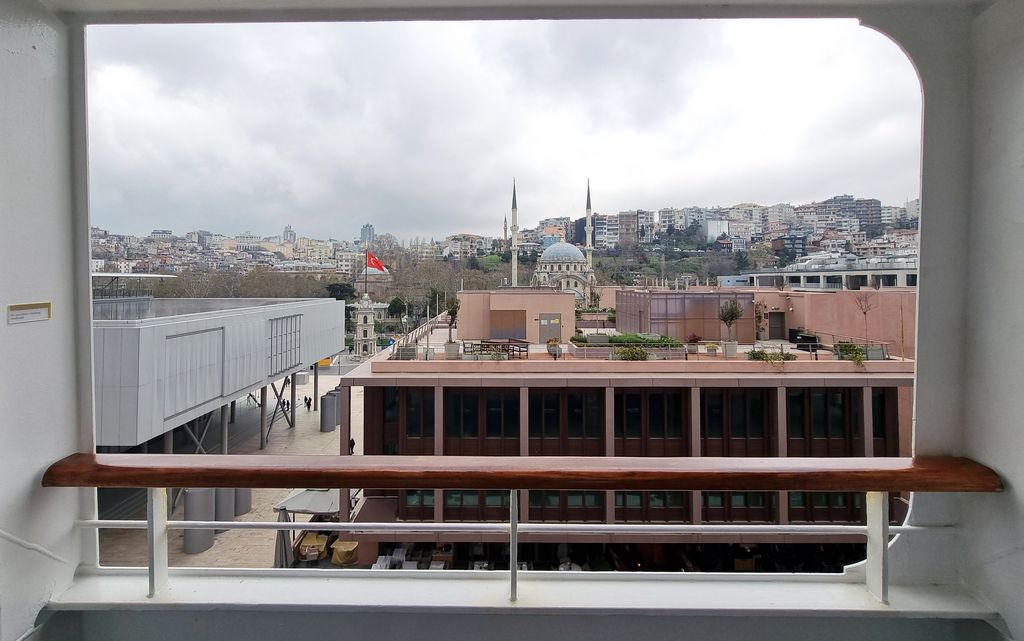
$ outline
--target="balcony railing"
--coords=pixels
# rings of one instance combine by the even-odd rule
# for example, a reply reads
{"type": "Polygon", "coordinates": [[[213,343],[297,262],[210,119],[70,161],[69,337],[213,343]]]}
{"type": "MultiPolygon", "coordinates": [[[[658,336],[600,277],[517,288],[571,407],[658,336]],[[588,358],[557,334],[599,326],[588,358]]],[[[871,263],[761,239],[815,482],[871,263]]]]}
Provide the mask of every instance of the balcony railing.
{"type": "Polygon", "coordinates": [[[640,534],[747,534],[760,533],[865,535],[867,554],[865,578],[867,589],[885,604],[888,599],[888,545],[891,534],[927,532],[927,526],[889,526],[889,492],[998,492],[1003,486],[994,471],[967,459],[948,457],[893,458],[749,458],[677,457],[673,458],[312,456],[95,454],[79,453],[51,465],[41,483],[48,487],[115,487],[148,489],[147,521],[81,520],[79,528],[143,528],[147,529],[149,596],[156,595],[168,581],[167,532],[172,529],[242,529],[326,531],[355,533],[450,532],[502,534],[509,536],[509,599],[518,599],[518,538],[520,533],[567,534],[602,534],[628,532],[640,534]],[[843,491],[866,492],[867,525],[723,525],[518,523],[519,490],[574,490],[636,490],[843,491]],[[409,489],[461,488],[504,489],[510,488],[509,523],[301,523],[168,520],[166,488],[188,487],[269,488],[295,487],[409,489]]]}

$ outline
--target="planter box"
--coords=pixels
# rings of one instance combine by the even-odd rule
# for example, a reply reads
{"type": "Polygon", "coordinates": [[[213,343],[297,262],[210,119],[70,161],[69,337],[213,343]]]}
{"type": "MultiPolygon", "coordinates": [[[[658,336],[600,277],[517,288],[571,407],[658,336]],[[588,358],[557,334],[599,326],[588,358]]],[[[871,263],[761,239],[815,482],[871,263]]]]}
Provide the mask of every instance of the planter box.
{"type": "Polygon", "coordinates": [[[737,352],[737,347],[738,343],[735,341],[723,341],[721,344],[724,356],[728,358],[736,356],[737,352]]]}
{"type": "Polygon", "coordinates": [[[446,343],[444,347],[444,351],[446,359],[451,359],[453,360],[458,359],[460,353],[459,344],[457,343],[446,343]]]}
{"type": "Polygon", "coordinates": [[[692,354],[697,354],[699,349],[699,344],[695,343],[686,343],[686,349],[687,353],[692,354]]]}

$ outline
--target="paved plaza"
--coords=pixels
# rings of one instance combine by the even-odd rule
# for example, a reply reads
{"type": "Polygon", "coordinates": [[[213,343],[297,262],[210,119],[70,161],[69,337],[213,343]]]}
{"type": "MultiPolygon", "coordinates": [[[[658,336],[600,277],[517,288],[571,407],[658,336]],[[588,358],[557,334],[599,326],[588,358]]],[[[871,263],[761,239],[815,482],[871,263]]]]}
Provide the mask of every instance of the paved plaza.
{"type": "MultiPolygon", "coordinates": [[[[313,382],[310,374],[307,384],[296,386],[296,427],[290,428],[279,412],[273,425],[266,450],[259,450],[259,408],[248,396],[237,399],[235,423],[229,425],[230,432],[231,454],[277,454],[300,455],[335,454],[340,452],[340,431],[320,433],[318,411],[307,411],[302,402],[303,396],[313,396],[313,382]]],[[[169,534],[169,562],[172,567],[273,567],[277,530],[230,530],[216,534],[214,545],[207,551],[197,554],[183,553],[183,530],[172,530],[169,534]]],[[[103,566],[146,566],[147,557],[145,530],[102,530],[99,537],[100,561],[103,566]]],[[[257,489],[252,490],[252,511],[236,518],[237,521],[277,521],[277,516],[272,507],[295,488],[257,489]]],[[[352,435],[356,442],[356,454],[362,454],[362,387],[353,387],[352,435]]],[[[319,390],[322,395],[337,386],[342,373],[352,368],[355,364],[345,362],[341,370],[335,365],[319,375],[319,390]]],[[[219,412],[216,412],[203,446],[210,452],[219,452],[219,412]]],[[[179,500],[171,519],[184,519],[184,502],[179,500]]],[[[176,453],[193,453],[194,446],[186,448],[179,444],[176,453]]],[[[268,412],[274,408],[276,399],[269,390],[268,412]]],[[[146,519],[143,508],[133,518],[146,519]]],[[[298,514],[297,519],[309,520],[298,514]]]]}

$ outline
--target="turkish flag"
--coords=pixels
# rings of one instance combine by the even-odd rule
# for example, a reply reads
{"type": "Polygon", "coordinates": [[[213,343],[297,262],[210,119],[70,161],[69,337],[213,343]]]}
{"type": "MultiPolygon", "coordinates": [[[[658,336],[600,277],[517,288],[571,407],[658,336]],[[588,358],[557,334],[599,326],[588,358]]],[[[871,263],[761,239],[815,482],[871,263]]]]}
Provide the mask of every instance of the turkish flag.
{"type": "Polygon", "coordinates": [[[366,259],[366,264],[367,268],[373,268],[378,270],[382,272],[385,271],[385,267],[383,263],[371,252],[367,252],[366,259]]]}

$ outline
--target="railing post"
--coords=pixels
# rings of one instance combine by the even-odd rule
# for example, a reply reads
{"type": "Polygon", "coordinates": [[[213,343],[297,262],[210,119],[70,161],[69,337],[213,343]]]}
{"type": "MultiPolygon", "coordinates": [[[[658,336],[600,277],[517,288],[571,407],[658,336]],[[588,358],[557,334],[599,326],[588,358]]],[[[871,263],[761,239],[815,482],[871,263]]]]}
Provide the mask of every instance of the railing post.
{"type": "Polygon", "coordinates": [[[152,598],[167,583],[168,567],[168,527],[167,490],[163,488],[148,488],[147,493],[147,528],[148,550],[148,572],[149,586],[148,597],[152,598]]]}
{"type": "Polygon", "coordinates": [[[866,499],[867,535],[866,582],[868,590],[873,594],[884,604],[888,603],[889,564],[888,559],[889,527],[889,496],[887,492],[867,492],[866,499]]]}
{"type": "Polygon", "coordinates": [[[510,601],[513,602],[517,601],[517,583],[518,561],[518,513],[519,501],[518,490],[510,490],[510,555],[509,559],[510,567],[510,601]]]}

